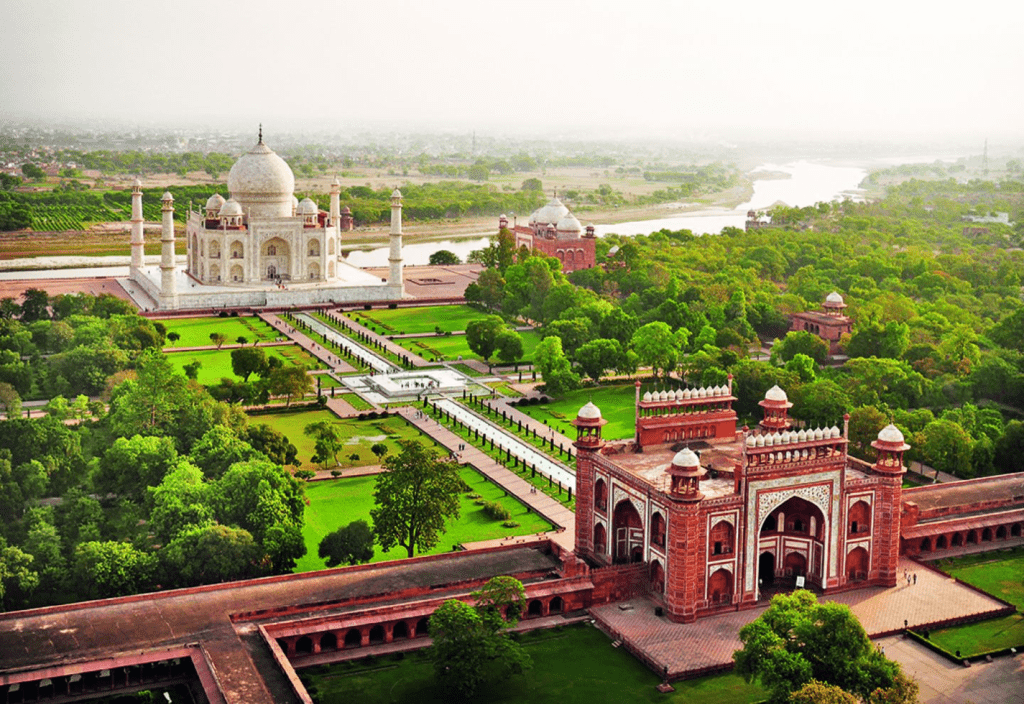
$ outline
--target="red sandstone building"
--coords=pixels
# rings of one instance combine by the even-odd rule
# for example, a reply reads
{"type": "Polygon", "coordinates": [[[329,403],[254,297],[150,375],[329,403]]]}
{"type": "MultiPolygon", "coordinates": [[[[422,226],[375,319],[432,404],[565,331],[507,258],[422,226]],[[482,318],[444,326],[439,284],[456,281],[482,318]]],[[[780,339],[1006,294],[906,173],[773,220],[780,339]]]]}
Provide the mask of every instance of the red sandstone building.
{"type": "Polygon", "coordinates": [[[852,320],[842,312],[847,307],[841,295],[836,292],[832,292],[827,296],[823,306],[824,312],[808,311],[797,313],[792,316],[791,331],[806,331],[818,336],[829,345],[829,355],[837,355],[840,351],[840,339],[842,335],[852,333],[852,320]]]}
{"type": "Polygon", "coordinates": [[[511,229],[506,215],[500,215],[498,228],[511,230],[516,238],[515,246],[517,250],[522,247],[559,259],[562,263],[562,271],[566,273],[578,270],[591,268],[596,265],[594,225],[589,225],[584,228],[579,221],[555,195],[548,203],[532,213],[527,227],[513,223],[511,229]]]}
{"type": "Polygon", "coordinates": [[[878,460],[870,466],[848,457],[846,426],[793,430],[787,414],[791,405],[782,389],[773,386],[761,403],[766,414],[758,429],[737,431],[731,389],[726,386],[641,394],[637,383],[637,432],[633,441],[606,444],[601,438],[602,415],[592,403],[583,408],[575,422],[578,429],[576,553],[592,564],[643,563],[648,566],[650,592],[674,621],[691,621],[703,615],[755,604],[777,589],[803,585],[824,593],[866,585],[895,585],[899,549],[899,516],[905,442],[895,426],[886,427],[873,445],[878,451],[878,460]]]}

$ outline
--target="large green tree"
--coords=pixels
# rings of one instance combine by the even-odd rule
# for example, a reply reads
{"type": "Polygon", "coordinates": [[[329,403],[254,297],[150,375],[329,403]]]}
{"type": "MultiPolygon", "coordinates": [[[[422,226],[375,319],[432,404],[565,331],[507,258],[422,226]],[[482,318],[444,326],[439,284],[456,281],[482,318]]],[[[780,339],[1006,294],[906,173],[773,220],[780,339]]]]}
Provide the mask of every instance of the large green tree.
{"type": "Polygon", "coordinates": [[[559,395],[579,386],[579,377],[572,369],[570,362],[563,352],[561,340],[557,337],[545,337],[535,350],[533,355],[534,365],[541,375],[548,393],[559,395]]]}
{"type": "Polygon", "coordinates": [[[488,317],[471,321],[466,326],[466,341],[470,349],[488,362],[496,349],[498,336],[505,330],[505,322],[498,316],[486,316],[488,317]]]}
{"type": "Polygon", "coordinates": [[[374,488],[375,507],[370,512],[378,545],[385,551],[397,545],[406,548],[408,557],[412,557],[416,550],[429,550],[437,544],[448,520],[459,517],[459,494],[463,484],[458,474],[458,466],[450,460],[440,458],[418,441],[401,442],[401,452],[386,456],[382,462],[383,472],[377,475],[374,488]]]}
{"type": "Polygon", "coordinates": [[[368,523],[364,520],[357,520],[339,528],[325,536],[318,545],[318,554],[320,558],[324,559],[327,567],[332,568],[340,564],[354,565],[367,562],[373,558],[374,552],[374,534],[368,523]]]}
{"type": "Polygon", "coordinates": [[[897,664],[888,660],[873,647],[866,633],[848,606],[833,602],[819,603],[814,594],[806,590],[798,590],[788,594],[775,595],[768,609],[755,620],[742,628],[739,636],[745,647],[734,653],[736,671],[748,681],[757,680],[771,693],[770,702],[785,702],[791,694],[813,680],[837,686],[864,699],[877,688],[888,688],[893,686],[900,671],[897,664]]]}
{"type": "Polygon", "coordinates": [[[637,354],[642,365],[650,366],[655,376],[660,371],[668,371],[674,367],[678,359],[678,351],[672,330],[666,322],[656,321],[647,324],[637,329],[632,336],[630,345],[637,354]]]}
{"type": "Polygon", "coordinates": [[[506,630],[518,622],[525,600],[525,592],[522,584],[512,577],[501,576],[490,579],[478,592],[473,592],[474,606],[458,600],[449,600],[442,604],[430,618],[429,628],[433,643],[431,650],[437,680],[447,697],[462,701],[472,699],[480,685],[487,681],[502,681],[531,667],[532,663],[528,654],[514,641],[508,637],[506,630]]]}

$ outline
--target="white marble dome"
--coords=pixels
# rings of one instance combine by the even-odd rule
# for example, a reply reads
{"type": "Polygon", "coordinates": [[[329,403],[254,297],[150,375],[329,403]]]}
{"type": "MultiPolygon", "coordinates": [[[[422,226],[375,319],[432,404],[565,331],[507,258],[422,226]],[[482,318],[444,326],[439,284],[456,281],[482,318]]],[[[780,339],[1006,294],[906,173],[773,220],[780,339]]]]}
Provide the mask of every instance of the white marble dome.
{"type": "Polygon", "coordinates": [[[843,304],[844,300],[842,296],[834,291],[826,296],[825,302],[831,304],[843,304]]]}
{"type": "Polygon", "coordinates": [[[220,208],[219,213],[220,217],[231,217],[244,215],[241,205],[235,199],[227,199],[220,208]]]}
{"type": "Polygon", "coordinates": [[[651,393],[652,392],[648,391],[643,394],[642,401],[645,402],[651,402],[652,398],[651,393]]]}
{"type": "Polygon", "coordinates": [[[225,202],[225,199],[219,194],[214,193],[207,201],[205,207],[207,211],[212,211],[212,214],[217,214],[225,202]]]}
{"type": "Polygon", "coordinates": [[[296,211],[296,215],[318,215],[319,209],[314,201],[307,197],[301,200],[298,204],[296,211]]]}
{"type": "Polygon", "coordinates": [[[765,400],[772,401],[788,402],[788,397],[784,390],[781,389],[778,385],[774,385],[765,393],[765,400]]]}
{"type": "Polygon", "coordinates": [[[556,228],[556,233],[559,239],[569,239],[582,237],[582,225],[572,213],[568,212],[557,221],[556,228]]]}
{"type": "Polygon", "coordinates": [[[880,431],[877,437],[878,440],[884,442],[902,445],[905,441],[903,434],[895,425],[889,424],[880,431]]]}
{"type": "Polygon", "coordinates": [[[290,217],[295,183],[294,174],[286,162],[265,144],[261,141],[235,162],[228,175],[228,187],[232,199],[237,200],[254,217],[290,217]]]}
{"type": "Polygon", "coordinates": [[[685,448],[677,452],[672,461],[672,465],[678,467],[684,467],[688,468],[699,467],[699,459],[695,453],[688,448],[685,448]]]}
{"type": "Polygon", "coordinates": [[[555,196],[546,204],[532,213],[529,220],[530,224],[540,223],[541,224],[557,224],[565,215],[569,214],[569,209],[555,196]]]}
{"type": "Polygon", "coordinates": [[[578,413],[577,418],[587,420],[598,420],[602,418],[599,408],[591,401],[582,407],[578,413]]]}

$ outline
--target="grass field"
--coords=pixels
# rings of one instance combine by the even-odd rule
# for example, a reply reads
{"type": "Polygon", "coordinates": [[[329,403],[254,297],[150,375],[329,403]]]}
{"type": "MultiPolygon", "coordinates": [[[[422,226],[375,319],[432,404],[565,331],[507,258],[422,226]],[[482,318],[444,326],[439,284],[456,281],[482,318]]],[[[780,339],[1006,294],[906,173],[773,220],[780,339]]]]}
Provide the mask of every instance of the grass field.
{"type": "Polygon", "coordinates": [[[342,432],[346,448],[338,455],[341,468],[379,464],[379,460],[370,449],[376,442],[384,442],[392,453],[400,450],[397,440],[421,439],[420,433],[401,418],[396,416],[374,420],[339,419],[328,410],[313,410],[252,416],[250,422],[256,424],[266,424],[283,433],[297,447],[299,467],[307,469],[318,469],[312,462],[315,442],[303,432],[309,423],[332,420],[342,432]],[[353,454],[359,455],[357,460],[350,459],[353,454]]]}
{"type": "Polygon", "coordinates": [[[600,409],[603,418],[609,422],[602,430],[602,437],[607,440],[633,437],[635,430],[635,412],[634,408],[635,390],[634,385],[621,385],[587,388],[569,392],[551,403],[527,406],[517,406],[518,410],[553,427],[569,437],[575,437],[575,430],[570,422],[576,418],[581,407],[592,400],[600,409]]]}
{"type": "Polygon", "coordinates": [[[194,347],[211,345],[210,334],[218,332],[224,335],[228,343],[234,344],[239,336],[245,336],[250,344],[256,341],[273,341],[279,334],[256,316],[247,317],[228,317],[224,318],[214,317],[171,319],[161,321],[169,333],[174,332],[181,336],[175,342],[167,341],[164,347],[194,347]]]}
{"type": "Polygon", "coordinates": [[[954,577],[1014,604],[1018,609],[1018,613],[1005,617],[957,627],[929,632],[929,639],[951,653],[960,652],[965,657],[1010,647],[1024,647],[1024,615],[1019,611],[1024,610],[1024,585],[1021,578],[1024,573],[1024,548],[1019,547],[1011,550],[941,560],[936,562],[935,566],[954,577]]]}
{"type": "MultiPolygon", "coordinates": [[[[464,359],[473,359],[482,360],[482,358],[472,352],[464,335],[455,335],[451,336],[435,336],[420,338],[395,338],[393,342],[429,361],[433,361],[442,359],[455,360],[460,356],[464,359]]],[[[531,330],[520,332],[523,344],[523,362],[530,360],[535,349],[542,339],[539,332],[531,330]]],[[[492,362],[497,362],[496,358],[492,358],[492,362]]]]}
{"type": "MultiPolygon", "coordinates": [[[[503,683],[484,686],[473,699],[479,702],[529,702],[533,704],[565,704],[571,702],[622,704],[698,702],[702,704],[747,704],[764,700],[766,692],[757,686],[746,684],[740,676],[729,673],[673,683],[676,692],[661,695],[655,688],[660,679],[623,649],[615,649],[603,633],[590,625],[576,625],[559,629],[535,631],[523,634],[520,641],[533,659],[532,669],[503,683]]],[[[301,670],[303,680],[317,704],[331,704],[358,701],[362,704],[419,703],[448,702],[434,686],[433,664],[426,649],[399,658],[394,656],[377,658],[370,662],[351,662],[301,670]]]]}
{"type": "MultiPolygon", "coordinates": [[[[324,562],[317,553],[319,543],[326,534],[355,520],[364,519],[370,522],[370,512],[374,505],[373,497],[374,475],[308,483],[305,489],[309,501],[305,513],[304,539],[307,547],[307,554],[297,562],[296,572],[312,571],[326,568],[324,562]]],[[[460,518],[452,523],[435,548],[423,554],[437,554],[451,551],[452,545],[511,536],[551,531],[552,527],[550,523],[530,511],[515,498],[505,496],[505,492],[472,468],[463,468],[460,474],[473,491],[485,499],[502,503],[512,514],[512,519],[521,525],[515,528],[504,528],[501,521],[494,521],[485,515],[481,507],[465,495],[460,498],[460,518]]],[[[385,553],[376,545],[373,562],[405,558],[407,554],[404,548],[396,547],[385,553]]]]}
{"type": "MultiPolygon", "coordinates": [[[[180,370],[187,364],[198,360],[201,364],[197,378],[202,385],[212,385],[217,383],[223,378],[238,380],[231,367],[231,350],[219,350],[213,349],[166,353],[168,359],[180,370]]],[[[301,364],[309,368],[319,368],[323,366],[321,362],[313,357],[296,345],[263,348],[268,358],[277,356],[287,365],[301,364]]]]}
{"type": "Polygon", "coordinates": [[[439,306],[376,310],[352,312],[345,314],[351,319],[367,327],[375,329],[389,335],[400,334],[433,333],[438,326],[442,331],[464,331],[468,323],[474,320],[485,318],[488,314],[466,305],[452,305],[450,306],[439,306]]]}

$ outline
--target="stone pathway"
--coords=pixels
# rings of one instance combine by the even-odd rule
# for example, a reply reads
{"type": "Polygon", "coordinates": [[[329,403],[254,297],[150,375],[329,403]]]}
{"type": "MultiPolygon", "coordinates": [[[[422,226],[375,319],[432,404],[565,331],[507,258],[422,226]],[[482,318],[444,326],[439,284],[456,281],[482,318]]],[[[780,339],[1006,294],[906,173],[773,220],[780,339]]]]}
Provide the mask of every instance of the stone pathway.
{"type": "MultiPolygon", "coordinates": [[[[671,675],[728,667],[732,661],[732,653],[743,646],[737,635],[741,627],[759,616],[765,607],[705,617],[690,624],[678,624],[654,615],[655,601],[645,597],[591,609],[591,613],[613,637],[622,638],[626,644],[659,670],[667,666],[671,675]]],[[[920,628],[944,620],[995,612],[1005,606],[998,601],[908,558],[901,558],[899,568],[900,577],[905,569],[918,575],[918,584],[903,584],[890,588],[874,587],[822,597],[826,600],[849,605],[870,636],[878,636],[903,631],[905,619],[910,628],[920,628]]]]}
{"type": "MultiPolygon", "coordinates": [[[[567,550],[574,549],[575,531],[575,514],[556,500],[535,489],[530,483],[517,474],[491,459],[488,455],[471,444],[466,444],[466,450],[461,451],[459,461],[472,466],[537,513],[553,523],[559,530],[549,537],[567,550]]],[[[410,406],[399,409],[399,413],[411,424],[452,452],[456,452],[459,445],[466,442],[462,437],[424,413],[421,417],[416,408],[410,406]]],[[[497,543],[506,544],[526,541],[529,536],[517,536],[497,543]]],[[[487,542],[472,544],[476,547],[491,543],[487,542]]]]}
{"type": "Polygon", "coordinates": [[[492,408],[496,408],[499,414],[504,410],[514,422],[521,421],[524,427],[532,431],[536,431],[537,435],[547,440],[553,439],[555,445],[564,447],[571,455],[575,456],[576,451],[573,445],[574,440],[568,437],[551,427],[535,419],[512,406],[508,404],[509,399],[502,397],[498,397],[493,400],[487,401],[492,408]]]}
{"type": "Polygon", "coordinates": [[[357,372],[356,368],[335,354],[314,341],[302,332],[290,325],[275,314],[265,313],[259,313],[258,317],[278,331],[287,336],[302,348],[315,357],[328,364],[331,370],[337,373],[348,373],[357,372]]]}
{"type": "Polygon", "coordinates": [[[973,662],[968,669],[941,656],[915,641],[898,636],[890,636],[876,641],[887,657],[899,663],[905,673],[915,679],[919,686],[919,701],[923,704],[963,704],[968,701],[977,704],[1017,704],[1024,699],[1024,654],[997,657],[991,662],[973,662]]]}
{"type": "Polygon", "coordinates": [[[345,317],[346,322],[352,330],[366,335],[378,341],[384,346],[387,351],[400,357],[405,356],[413,366],[414,368],[418,368],[430,366],[435,366],[440,363],[429,362],[412,352],[391,341],[388,338],[377,333],[347,317],[345,317]]]}

